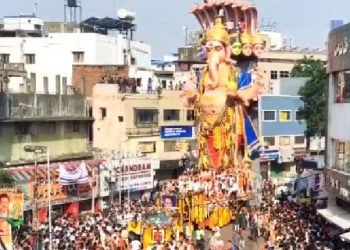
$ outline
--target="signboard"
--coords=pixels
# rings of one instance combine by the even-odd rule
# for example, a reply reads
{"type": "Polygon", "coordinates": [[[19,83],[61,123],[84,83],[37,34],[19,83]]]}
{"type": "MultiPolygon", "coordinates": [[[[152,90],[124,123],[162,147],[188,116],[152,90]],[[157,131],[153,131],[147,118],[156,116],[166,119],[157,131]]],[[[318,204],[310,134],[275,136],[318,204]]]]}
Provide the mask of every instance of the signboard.
{"type": "Polygon", "coordinates": [[[190,138],[194,138],[195,136],[195,127],[191,126],[162,126],[161,129],[161,138],[164,139],[173,139],[190,138]]]}
{"type": "Polygon", "coordinates": [[[176,141],[175,149],[176,151],[187,152],[189,149],[189,143],[185,141],[178,141],[177,143],[176,141]]]}
{"type": "Polygon", "coordinates": [[[5,189],[1,189],[0,192],[0,236],[2,241],[8,249],[11,249],[12,243],[11,226],[4,218],[18,219],[22,217],[23,218],[24,201],[24,197],[23,193],[15,192],[11,190],[5,189]]]}
{"type": "MultiPolygon", "coordinates": [[[[129,191],[133,192],[151,189],[153,188],[153,180],[154,174],[152,170],[159,169],[160,161],[155,159],[135,158],[131,158],[129,159],[122,159],[106,162],[104,167],[102,176],[106,176],[109,175],[117,184],[117,188],[119,191],[119,187],[123,191],[129,191]]],[[[104,181],[102,184],[101,191],[103,191],[103,195],[106,195],[109,191],[108,182],[104,181]]]]}
{"type": "Polygon", "coordinates": [[[139,142],[138,145],[138,151],[142,153],[154,153],[156,151],[155,142],[139,142]]]}
{"type": "Polygon", "coordinates": [[[334,30],[330,32],[328,43],[328,72],[333,72],[346,70],[350,69],[350,25],[348,24],[334,30]]]}

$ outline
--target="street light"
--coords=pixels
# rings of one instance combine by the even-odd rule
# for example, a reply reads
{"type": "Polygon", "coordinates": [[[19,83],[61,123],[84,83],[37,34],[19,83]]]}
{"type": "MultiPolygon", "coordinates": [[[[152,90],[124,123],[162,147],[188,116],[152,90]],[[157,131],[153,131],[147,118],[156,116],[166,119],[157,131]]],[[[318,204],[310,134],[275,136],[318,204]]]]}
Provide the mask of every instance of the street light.
{"type": "MultiPolygon", "coordinates": [[[[37,155],[40,154],[45,154],[46,152],[47,162],[47,168],[48,188],[48,211],[49,219],[48,217],[49,223],[49,250],[52,250],[52,225],[51,204],[51,187],[50,166],[50,152],[48,147],[44,146],[37,146],[27,145],[23,148],[25,152],[34,153],[35,167],[35,186],[34,195],[36,195],[37,191],[37,155]]],[[[35,212],[33,218],[35,218],[35,223],[38,223],[37,218],[37,201],[35,196],[35,212]]],[[[33,225],[36,226],[37,224],[33,225]]]]}

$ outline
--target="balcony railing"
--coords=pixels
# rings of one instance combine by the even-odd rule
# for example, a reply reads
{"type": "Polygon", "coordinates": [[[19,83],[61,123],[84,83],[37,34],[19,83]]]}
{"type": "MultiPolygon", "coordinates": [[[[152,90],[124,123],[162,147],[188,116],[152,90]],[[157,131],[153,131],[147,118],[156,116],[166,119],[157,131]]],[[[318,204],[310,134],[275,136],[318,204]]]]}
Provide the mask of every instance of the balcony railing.
{"type": "Polygon", "coordinates": [[[127,132],[126,130],[127,136],[146,136],[159,135],[160,131],[159,127],[148,127],[144,128],[127,128],[127,132]]]}

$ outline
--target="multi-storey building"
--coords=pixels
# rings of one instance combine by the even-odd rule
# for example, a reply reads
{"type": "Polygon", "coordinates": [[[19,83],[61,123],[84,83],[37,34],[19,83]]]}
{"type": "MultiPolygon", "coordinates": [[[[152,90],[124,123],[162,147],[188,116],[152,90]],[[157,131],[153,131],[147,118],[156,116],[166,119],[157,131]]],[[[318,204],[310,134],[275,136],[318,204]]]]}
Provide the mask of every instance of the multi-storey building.
{"type": "Polygon", "coordinates": [[[46,166],[47,156],[44,152],[27,152],[24,146],[47,148],[49,152],[50,168],[50,176],[52,180],[51,190],[52,194],[51,200],[55,210],[65,211],[72,203],[80,202],[83,211],[85,204],[91,204],[92,191],[90,187],[67,186],[63,187],[58,181],[60,165],[69,167],[78,165],[83,161],[90,176],[95,163],[92,159],[89,143],[92,139],[91,127],[92,119],[88,112],[85,96],[79,95],[20,93],[14,93],[2,92],[0,96],[0,137],[1,141],[0,154],[0,169],[11,173],[25,194],[25,210],[29,211],[35,208],[46,208],[48,200],[48,179],[46,166]],[[38,193],[38,198],[34,199],[38,193]],[[90,202],[85,203],[88,199],[90,202]]]}
{"type": "Polygon", "coordinates": [[[38,27],[28,25],[31,23],[37,23],[40,19],[33,17],[28,17],[25,19],[29,24],[25,26],[28,29],[32,27],[36,33],[36,37],[26,30],[25,34],[15,32],[21,25],[15,22],[23,22],[22,18],[17,18],[9,17],[4,19],[4,24],[8,23],[10,18],[12,25],[5,25],[0,31],[1,35],[0,42],[0,60],[4,63],[22,63],[27,73],[26,79],[20,79],[10,76],[7,86],[8,91],[15,92],[19,92],[23,89],[29,88],[33,93],[48,94],[53,94],[61,92],[77,92],[91,96],[91,90],[93,85],[97,82],[101,81],[103,82],[110,78],[126,77],[139,78],[139,89],[147,90],[148,79],[153,75],[151,68],[151,50],[149,44],[139,41],[133,40],[120,34],[113,36],[98,34],[93,32],[85,33],[84,29],[76,28],[69,32],[48,33],[41,37],[43,27],[41,20],[40,33],[38,27]]]}
{"type": "MultiPolygon", "coordinates": [[[[328,208],[319,210],[320,214],[337,226],[344,232],[350,229],[350,215],[349,211],[350,207],[350,130],[348,129],[350,126],[350,55],[349,43],[350,33],[350,23],[330,31],[328,46],[328,71],[329,75],[328,94],[328,121],[326,141],[326,175],[325,182],[326,188],[329,193],[328,202],[328,208]]],[[[340,236],[346,241],[350,242],[350,234],[348,233],[340,236]]]]}
{"type": "Polygon", "coordinates": [[[119,151],[119,153],[138,152],[145,155],[149,158],[160,159],[160,168],[156,173],[158,179],[170,178],[176,175],[179,167],[183,164],[187,165],[192,163],[196,147],[196,140],[194,123],[196,114],[194,110],[185,108],[179,97],[180,91],[165,90],[146,94],[125,94],[118,92],[118,85],[108,84],[98,84],[94,87],[93,96],[94,136],[93,146],[97,148],[119,151]]]}
{"type": "Polygon", "coordinates": [[[300,118],[300,110],[303,106],[303,102],[299,96],[283,95],[262,95],[259,99],[259,133],[262,139],[264,145],[265,151],[261,156],[261,169],[265,176],[279,177],[283,177],[282,175],[284,166],[289,168],[291,162],[292,164],[297,157],[301,157],[305,155],[306,147],[305,130],[306,132],[306,122],[300,118]]]}

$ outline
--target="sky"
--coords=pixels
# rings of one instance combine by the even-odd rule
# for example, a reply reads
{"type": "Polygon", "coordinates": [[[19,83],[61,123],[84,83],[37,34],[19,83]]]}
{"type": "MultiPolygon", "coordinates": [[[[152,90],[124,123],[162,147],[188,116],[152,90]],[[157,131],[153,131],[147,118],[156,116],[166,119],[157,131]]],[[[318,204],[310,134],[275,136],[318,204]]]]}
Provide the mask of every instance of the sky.
{"type": "MultiPolygon", "coordinates": [[[[187,26],[189,31],[199,30],[200,27],[195,18],[189,12],[190,8],[196,4],[202,2],[202,0],[80,0],[82,4],[83,19],[93,16],[98,17],[116,17],[117,8],[125,8],[137,13],[136,22],[137,26],[136,39],[150,43],[152,47],[152,57],[161,59],[165,54],[177,52],[177,48],[184,45],[185,41],[183,27],[187,26]]],[[[293,40],[293,44],[301,47],[305,47],[325,49],[325,44],[330,27],[330,20],[339,19],[347,23],[349,19],[350,0],[253,0],[258,9],[259,19],[269,20],[276,23],[277,31],[282,32],[285,37],[293,40]]],[[[35,3],[37,3],[37,16],[45,20],[54,21],[63,21],[64,15],[64,2],[67,0],[11,0],[9,1],[1,0],[0,17],[4,16],[24,14],[32,14],[35,10],[35,3]]]]}

